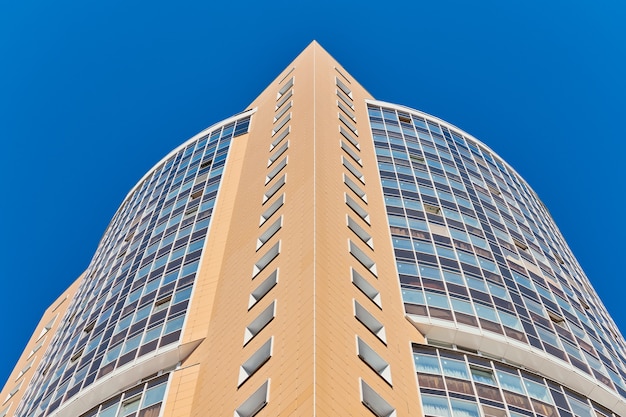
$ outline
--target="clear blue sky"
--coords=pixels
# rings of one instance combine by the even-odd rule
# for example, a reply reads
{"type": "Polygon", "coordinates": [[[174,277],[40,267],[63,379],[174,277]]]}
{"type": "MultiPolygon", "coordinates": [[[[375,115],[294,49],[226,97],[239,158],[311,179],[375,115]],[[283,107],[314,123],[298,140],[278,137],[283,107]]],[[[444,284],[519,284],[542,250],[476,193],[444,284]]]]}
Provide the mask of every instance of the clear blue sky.
{"type": "Polygon", "coordinates": [[[443,118],[479,138],[511,164],[539,194],[619,326],[626,331],[626,312],[623,307],[626,284],[623,267],[626,138],[622,127],[626,110],[626,7],[622,1],[441,1],[417,2],[329,1],[215,2],[19,0],[0,3],[0,202],[0,277],[5,295],[0,307],[0,386],[5,380],[46,307],[86,268],[106,226],[128,191],[144,173],[173,148],[202,129],[245,108],[311,40],[316,39],[378,99],[410,106],[443,118]]]}

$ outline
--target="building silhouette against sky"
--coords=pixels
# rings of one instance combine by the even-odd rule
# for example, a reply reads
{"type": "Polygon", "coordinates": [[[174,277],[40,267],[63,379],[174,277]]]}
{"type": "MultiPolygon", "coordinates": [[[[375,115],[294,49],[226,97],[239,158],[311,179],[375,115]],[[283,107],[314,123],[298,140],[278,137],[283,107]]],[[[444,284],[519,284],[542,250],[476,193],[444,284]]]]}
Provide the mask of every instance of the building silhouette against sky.
{"type": "Polygon", "coordinates": [[[451,124],[413,109],[376,100],[314,41],[296,58],[244,112],[218,123],[191,138],[157,163],[131,190],[112,219],[87,270],[48,308],[0,395],[0,417],[258,416],[599,416],[626,415],[626,344],[539,198],[518,174],[486,145],[451,124]]]}

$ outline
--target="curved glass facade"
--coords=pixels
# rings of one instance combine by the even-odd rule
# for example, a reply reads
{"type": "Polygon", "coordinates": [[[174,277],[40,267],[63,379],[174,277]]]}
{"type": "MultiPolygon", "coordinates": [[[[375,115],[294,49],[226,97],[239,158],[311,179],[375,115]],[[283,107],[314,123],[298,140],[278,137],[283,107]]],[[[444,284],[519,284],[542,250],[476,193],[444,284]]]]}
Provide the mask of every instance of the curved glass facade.
{"type": "MultiPolygon", "coordinates": [[[[397,267],[406,313],[431,342],[464,350],[477,350],[461,344],[459,331],[490,340],[492,353],[498,352],[498,343],[519,347],[528,352],[527,357],[515,360],[533,369],[533,355],[548,357],[562,368],[575,370],[622,397],[626,397],[626,346],[623,338],[587,279],[541,201],[520,176],[482,143],[455,127],[418,111],[381,102],[369,102],[368,109],[397,267]]],[[[506,358],[508,353],[504,349],[499,356],[506,358]]]]}
{"type": "MultiPolygon", "coordinates": [[[[202,251],[231,141],[235,137],[248,132],[250,117],[249,112],[206,130],[174,151],[146,175],[125,199],[106,230],[94,257],[85,273],[85,277],[35,375],[15,415],[37,417],[49,415],[82,391],[127,364],[149,354],[176,346],[180,338],[202,251]]],[[[149,415],[159,415],[152,402],[147,405],[149,415]]],[[[111,415],[101,410],[99,415],[111,415]]]]}

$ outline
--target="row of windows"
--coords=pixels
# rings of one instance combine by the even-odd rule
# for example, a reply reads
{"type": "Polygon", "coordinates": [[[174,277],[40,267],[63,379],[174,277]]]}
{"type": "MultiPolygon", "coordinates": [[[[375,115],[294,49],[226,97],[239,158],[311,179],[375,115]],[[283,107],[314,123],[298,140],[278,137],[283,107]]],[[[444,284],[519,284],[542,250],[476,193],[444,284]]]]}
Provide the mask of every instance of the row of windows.
{"type": "Polygon", "coordinates": [[[170,373],[154,378],[135,386],[95,407],[91,410],[81,415],[80,417],[157,417],[160,415],[168,384],[170,373]]]}
{"type": "Polygon", "coordinates": [[[461,415],[479,417],[483,415],[498,416],[543,416],[550,417],[575,415],[580,417],[615,416],[611,411],[573,391],[552,381],[497,361],[460,352],[419,345],[413,345],[414,360],[424,415],[443,417],[461,415]]]}

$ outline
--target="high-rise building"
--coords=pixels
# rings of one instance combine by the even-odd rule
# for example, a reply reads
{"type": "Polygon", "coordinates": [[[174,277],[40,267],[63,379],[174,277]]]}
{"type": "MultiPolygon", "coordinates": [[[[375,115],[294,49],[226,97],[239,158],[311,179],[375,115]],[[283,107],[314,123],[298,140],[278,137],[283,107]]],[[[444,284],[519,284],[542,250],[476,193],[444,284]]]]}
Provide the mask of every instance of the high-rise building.
{"type": "Polygon", "coordinates": [[[539,198],[517,173],[483,143],[449,123],[419,111],[376,100],[316,43],[309,45],[245,111],[204,130],[165,156],[130,191],[111,221],[87,270],[46,312],[0,396],[0,417],[299,416],[441,416],[468,417],[509,416],[626,416],[626,344],[539,198]]]}

